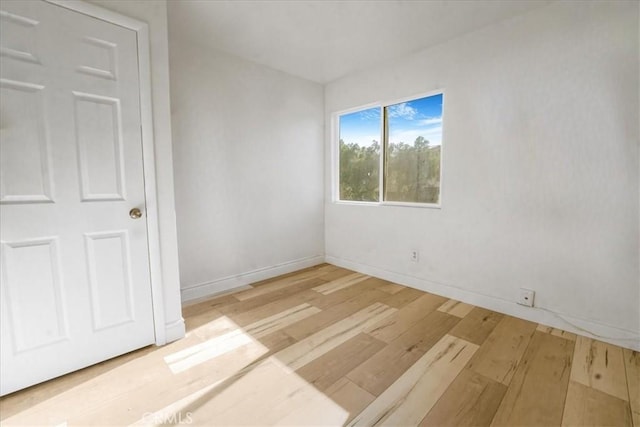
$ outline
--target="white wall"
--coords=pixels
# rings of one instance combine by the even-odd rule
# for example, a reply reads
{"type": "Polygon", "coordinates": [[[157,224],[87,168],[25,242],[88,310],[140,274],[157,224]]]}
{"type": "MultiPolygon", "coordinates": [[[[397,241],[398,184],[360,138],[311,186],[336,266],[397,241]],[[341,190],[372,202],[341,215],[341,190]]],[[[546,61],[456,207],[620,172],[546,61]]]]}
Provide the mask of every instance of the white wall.
{"type": "Polygon", "coordinates": [[[640,349],[639,212],[639,131],[638,2],[560,2],[448,42],[387,65],[345,77],[325,88],[326,134],[329,140],[331,113],[381,100],[392,100],[441,88],[445,88],[442,196],[442,209],[348,205],[331,203],[330,165],[327,161],[325,219],[327,261],[490,308],[575,331],[565,320],[596,333],[625,340],[608,340],[640,349]],[[520,287],[536,290],[536,306],[549,310],[523,308],[512,303],[520,287]],[[409,262],[410,249],[420,250],[420,263],[409,262]]]}
{"type": "Polygon", "coordinates": [[[169,85],[168,42],[167,9],[165,0],[130,1],[126,0],[91,0],[91,2],[102,7],[139,20],[149,25],[152,91],[153,122],[159,221],[160,243],[162,266],[162,279],[164,291],[164,321],[166,325],[166,340],[172,341],[184,336],[185,331],[179,291],[178,252],[176,229],[172,156],[169,85]]]}
{"type": "Polygon", "coordinates": [[[183,300],[188,300],[323,262],[324,247],[323,220],[323,87],[256,64],[180,41],[177,34],[170,33],[171,91],[179,251],[183,300]]]}

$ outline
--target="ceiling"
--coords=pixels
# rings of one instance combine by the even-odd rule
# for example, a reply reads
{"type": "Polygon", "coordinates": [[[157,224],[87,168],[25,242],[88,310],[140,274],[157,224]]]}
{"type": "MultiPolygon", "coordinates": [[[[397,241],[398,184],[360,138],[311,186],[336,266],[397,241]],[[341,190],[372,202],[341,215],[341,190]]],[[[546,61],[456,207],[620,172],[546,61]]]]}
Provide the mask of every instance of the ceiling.
{"type": "Polygon", "coordinates": [[[420,1],[410,0],[388,1],[235,1],[213,0],[168,0],[169,37],[231,54],[319,83],[327,83],[352,72],[389,61],[437,44],[463,34],[548,4],[550,0],[436,0],[420,1]]]}

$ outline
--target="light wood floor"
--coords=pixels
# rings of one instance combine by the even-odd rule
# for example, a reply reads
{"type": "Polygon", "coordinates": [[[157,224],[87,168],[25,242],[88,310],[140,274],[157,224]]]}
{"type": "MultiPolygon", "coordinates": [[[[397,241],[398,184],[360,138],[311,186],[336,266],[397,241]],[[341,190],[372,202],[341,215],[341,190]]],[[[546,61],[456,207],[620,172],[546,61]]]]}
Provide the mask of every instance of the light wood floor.
{"type": "Polygon", "coordinates": [[[267,281],[184,308],[188,337],[167,346],[146,348],[0,399],[0,417],[3,425],[123,425],[138,423],[198,424],[219,426],[248,425],[472,425],[582,425],[640,426],[640,357],[638,353],[325,264],[267,281]]]}

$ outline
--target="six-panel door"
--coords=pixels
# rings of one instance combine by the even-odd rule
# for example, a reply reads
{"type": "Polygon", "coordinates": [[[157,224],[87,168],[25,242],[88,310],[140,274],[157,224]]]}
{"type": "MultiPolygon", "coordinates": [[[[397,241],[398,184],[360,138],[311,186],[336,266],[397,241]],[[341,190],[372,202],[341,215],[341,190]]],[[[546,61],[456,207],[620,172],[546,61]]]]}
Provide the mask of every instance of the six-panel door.
{"type": "Polygon", "coordinates": [[[43,1],[3,1],[0,6],[1,114],[0,157],[1,345],[1,393],[5,394],[152,343],[154,336],[145,209],[136,32],[43,1]],[[129,210],[139,208],[144,213],[140,219],[130,218],[129,210]]]}

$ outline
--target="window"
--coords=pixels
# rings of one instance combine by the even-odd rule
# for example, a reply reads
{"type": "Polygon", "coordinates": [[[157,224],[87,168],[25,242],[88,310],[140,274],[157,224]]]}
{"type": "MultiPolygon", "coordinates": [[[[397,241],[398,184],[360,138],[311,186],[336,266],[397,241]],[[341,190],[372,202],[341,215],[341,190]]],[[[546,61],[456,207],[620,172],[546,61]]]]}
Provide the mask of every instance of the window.
{"type": "Polygon", "coordinates": [[[340,185],[340,200],[361,201],[379,201],[380,135],[380,108],[373,108],[340,116],[339,143],[340,171],[339,175],[340,185]]]}
{"type": "Polygon", "coordinates": [[[443,93],[399,103],[386,105],[338,115],[339,149],[338,198],[342,201],[397,203],[439,204],[440,196],[443,93]]]}

